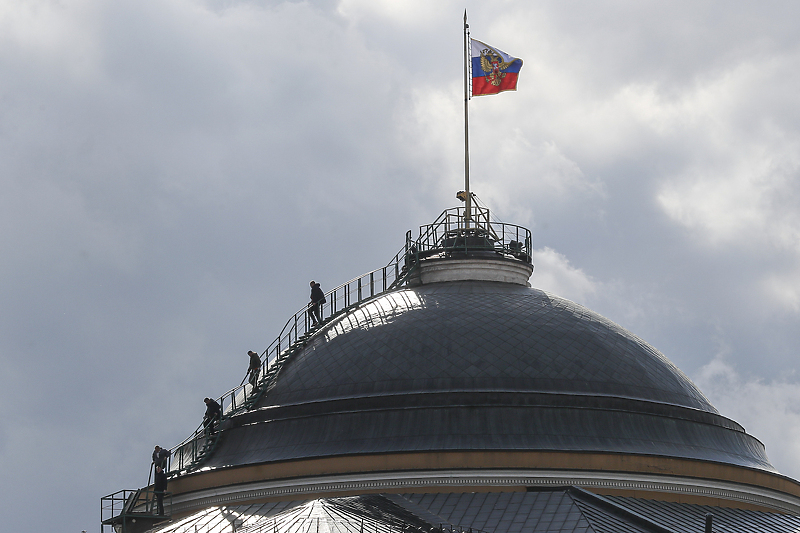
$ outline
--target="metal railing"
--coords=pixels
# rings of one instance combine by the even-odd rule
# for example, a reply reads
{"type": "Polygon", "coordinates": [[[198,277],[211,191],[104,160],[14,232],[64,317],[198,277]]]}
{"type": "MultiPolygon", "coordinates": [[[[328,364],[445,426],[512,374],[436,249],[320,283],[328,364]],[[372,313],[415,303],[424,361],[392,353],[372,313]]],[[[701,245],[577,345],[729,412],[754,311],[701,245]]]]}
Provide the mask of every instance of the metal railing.
{"type": "Polygon", "coordinates": [[[163,499],[164,515],[158,515],[156,501],[157,494],[149,487],[144,489],[128,490],[122,490],[101,498],[101,524],[109,525],[117,519],[121,520],[127,516],[135,517],[140,516],[164,517],[166,519],[171,516],[172,496],[170,492],[163,492],[163,499]]]}
{"type": "Polygon", "coordinates": [[[466,209],[462,207],[447,209],[431,224],[420,226],[419,238],[414,243],[418,256],[424,258],[439,254],[447,256],[457,253],[492,253],[503,256],[509,256],[532,264],[533,245],[531,232],[526,228],[517,225],[491,221],[489,209],[474,205],[469,221],[466,220],[466,209]]]}
{"type": "MultiPolygon", "coordinates": [[[[393,290],[406,282],[420,260],[429,257],[473,253],[490,254],[517,259],[528,263],[532,262],[533,244],[530,230],[520,226],[491,221],[489,208],[473,206],[470,220],[466,219],[465,207],[447,209],[431,224],[420,226],[419,238],[412,240],[411,231],[406,232],[406,243],[385,266],[352,279],[325,293],[325,303],[320,304],[320,317],[326,322],[371,299],[393,290]]],[[[307,305],[295,313],[285,324],[279,334],[261,354],[262,363],[259,382],[254,385],[248,382],[231,389],[217,399],[222,411],[222,420],[251,407],[270,386],[285,360],[315,332],[307,305]]],[[[201,424],[190,436],[170,450],[173,458],[169,472],[180,472],[194,467],[216,447],[222,427],[214,435],[210,435],[201,424]]]]}
{"type": "Polygon", "coordinates": [[[205,431],[202,423],[191,435],[171,450],[174,458],[170,468],[169,473],[180,472],[190,468],[211,451],[217,437],[218,433],[213,435],[205,431]]]}
{"type": "MultiPolygon", "coordinates": [[[[309,307],[306,306],[295,313],[285,324],[280,333],[261,355],[262,363],[259,382],[254,387],[249,381],[231,389],[217,399],[222,411],[222,420],[253,405],[278,370],[278,365],[311,335],[315,331],[309,313],[309,307]]],[[[410,272],[410,268],[408,259],[411,246],[411,232],[407,231],[406,243],[387,265],[352,279],[325,293],[325,303],[320,304],[320,315],[325,322],[368,300],[394,289],[403,283],[410,272]]],[[[172,460],[169,472],[179,472],[193,467],[213,449],[219,436],[219,431],[211,436],[202,423],[191,435],[170,450],[172,454],[172,460]]]]}
{"type": "MultiPolygon", "coordinates": [[[[374,297],[394,289],[404,281],[407,272],[405,267],[406,259],[410,246],[410,230],[407,237],[405,246],[391,259],[387,265],[352,279],[325,293],[325,303],[320,305],[320,313],[323,320],[331,319],[352,307],[374,297]]],[[[294,344],[299,339],[310,332],[312,324],[309,314],[309,307],[306,306],[294,314],[285,324],[277,338],[272,342],[261,355],[267,357],[262,367],[262,371],[269,367],[270,362],[276,360],[280,354],[294,344]]]]}

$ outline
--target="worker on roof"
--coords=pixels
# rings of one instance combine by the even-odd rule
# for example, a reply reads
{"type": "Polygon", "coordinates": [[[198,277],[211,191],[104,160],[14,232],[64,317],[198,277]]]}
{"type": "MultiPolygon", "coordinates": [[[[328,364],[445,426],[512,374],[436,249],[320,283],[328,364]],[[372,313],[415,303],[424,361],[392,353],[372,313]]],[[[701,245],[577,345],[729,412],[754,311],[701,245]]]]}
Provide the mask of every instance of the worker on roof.
{"type": "Polygon", "coordinates": [[[152,457],[153,464],[156,467],[160,467],[165,470],[167,466],[167,459],[171,456],[171,451],[166,449],[161,448],[160,446],[156,445],[153,452],[152,457]]]}
{"type": "Polygon", "coordinates": [[[167,476],[162,467],[157,465],[154,480],[153,488],[157,504],[157,515],[164,515],[164,508],[163,503],[164,493],[167,487],[167,476]]]}
{"type": "Polygon", "coordinates": [[[254,389],[257,384],[260,371],[261,367],[261,361],[258,354],[253,351],[247,351],[250,359],[248,370],[249,376],[249,382],[254,389]]]}
{"type": "Polygon", "coordinates": [[[210,398],[204,398],[204,401],[207,406],[203,421],[203,425],[210,436],[215,433],[215,422],[221,418],[221,407],[219,403],[210,398]]]}
{"type": "Polygon", "coordinates": [[[308,315],[311,319],[314,327],[318,326],[322,321],[322,304],[326,303],[325,295],[320,286],[321,285],[313,280],[310,283],[311,290],[310,301],[308,308],[308,315]]]}

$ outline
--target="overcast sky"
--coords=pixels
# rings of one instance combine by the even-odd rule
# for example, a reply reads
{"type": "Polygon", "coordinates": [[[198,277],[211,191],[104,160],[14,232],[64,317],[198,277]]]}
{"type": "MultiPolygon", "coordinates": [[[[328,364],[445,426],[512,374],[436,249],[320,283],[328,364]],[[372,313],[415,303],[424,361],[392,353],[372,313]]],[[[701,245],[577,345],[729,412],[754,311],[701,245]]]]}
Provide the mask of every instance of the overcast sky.
{"type": "Polygon", "coordinates": [[[403,244],[405,231],[433,221],[463,186],[462,15],[468,7],[472,36],[524,60],[518,91],[471,101],[471,187],[501,220],[532,228],[536,252],[533,285],[586,305],[650,342],[690,376],[720,410],[764,442],[773,464],[784,474],[800,478],[800,378],[796,351],[800,341],[800,9],[793,1],[534,1],[326,0],[303,2],[211,0],[0,0],[0,387],[4,409],[0,431],[2,529],[9,531],[97,531],[100,496],[146,484],[152,445],[174,446],[201,422],[204,396],[216,396],[239,383],[247,367],[247,349],[262,351],[292,313],[305,303],[312,277],[326,289],[385,264],[403,244]]]}

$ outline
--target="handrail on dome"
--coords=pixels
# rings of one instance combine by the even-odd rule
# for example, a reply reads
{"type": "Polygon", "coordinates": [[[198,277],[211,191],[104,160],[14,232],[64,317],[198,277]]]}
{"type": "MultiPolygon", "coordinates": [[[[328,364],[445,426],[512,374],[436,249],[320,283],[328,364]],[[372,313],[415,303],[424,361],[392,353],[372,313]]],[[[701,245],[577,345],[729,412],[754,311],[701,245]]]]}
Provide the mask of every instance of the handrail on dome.
{"type": "Polygon", "coordinates": [[[492,252],[496,255],[512,257],[528,263],[532,263],[533,245],[531,231],[521,226],[499,222],[492,222],[489,209],[478,205],[472,207],[469,225],[466,219],[466,210],[463,206],[445,210],[432,224],[420,226],[420,235],[414,244],[421,259],[436,255],[449,256],[456,253],[492,252]]]}
{"type": "Polygon", "coordinates": [[[134,524],[138,521],[142,524],[152,525],[171,519],[172,501],[172,493],[164,491],[162,503],[164,514],[158,514],[157,501],[157,494],[151,485],[143,489],[121,490],[101,498],[101,530],[105,532],[105,526],[111,526],[114,531],[126,531],[126,525],[134,524]]]}
{"type": "MultiPolygon", "coordinates": [[[[521,226],[491,221],[489,209],[481,206],[473,206],[469,225],[466,220],[464,207],[451,208],[442,212],[432,224],[420,226],[419,238],[413,240],[409,229],[404,245],[385,266],[352,279],[327,292],[325,296],[326,303],[320,305],[323,324],[378,296],[402,286],[414,271],[421,260],[437,257],[450,257],[473,253],[512,258],[528,263],[532,262],[532,239],[530,230],[521,226]]],[[[261,354],[262,364],[259,381],[255,386],[245,383],[229,390],[217,400],[221,407],[223,420],[252,407],[264,393],[270,389],[283,364],[293,353],[302,348],[317,330],[312,327],[307,307],[302,307],[286,322],[279,334],[261,354]]],[[[223,430],[221,423],[217,434],[208,434],[202,424],[189,437],[171,449],[172,455],[170,473],[189,471],[197,467],[215,448],[223,430]]]]}
{"type": "MultiPolygon", "coordinates": [[[[285,360],[298,349],[302,347],[318,328],[313,328],[308,313],[308,307],[302,307],[286,322],[279,334],[261,354],[262,364],[259,381],[255,387],[248,382],[231,389],[217,399],[222,409],[223,420],[243,410],[250,408],[270,386],[285,360]]],[[[412,250],[411,231],[407,231],[405,246],[385,266],[352,279],[325,293],[325,303],[320,305],[323,324],[368,300],[400,287],[411,272],[416,258],[412,250]]],[[[201,423],[192,434],[170,450],[172,454],[170,473],[186,471],[196,467],[216,446],[220,432],[210,435],[201,423]]]]}

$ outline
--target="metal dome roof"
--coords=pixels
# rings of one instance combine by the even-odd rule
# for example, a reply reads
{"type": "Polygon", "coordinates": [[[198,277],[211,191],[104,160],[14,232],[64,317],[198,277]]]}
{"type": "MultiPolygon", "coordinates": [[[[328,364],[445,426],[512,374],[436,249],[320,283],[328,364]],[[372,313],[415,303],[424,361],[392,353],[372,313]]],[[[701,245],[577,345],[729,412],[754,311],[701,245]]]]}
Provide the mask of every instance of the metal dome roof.
{"type": "Polygon", "coordinates": [[[580,305],[536,289],[513,284],[482,281],[461,281],[430,284],[386,293],[333,321],[283,367],[271,391],[260,400],[257,408],[227,420],[226,437],[205,466],[216,467],[348,455],[423,451],[486,450],[524,451],[539,450],[584,451],[654,455],[720,462],[775,472],[761,444],[734,422],[721,416],[691,381],[657,350],[619,326],[580,305]]]}
{"type": "Polygon", "coordinates": [[[348,314],[325,331],[308,348],[287,365],[265,404],[290,404],[364,396],[451,391],[518,392],[607,395],[666,403],[718,413],[705,397],[683,373],[654,348],[617,325],[582,306],[540,290],[509,284],[485,282],[459,282],[434,284],[388,294],[348,314]]]}

